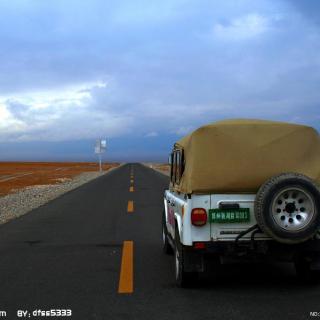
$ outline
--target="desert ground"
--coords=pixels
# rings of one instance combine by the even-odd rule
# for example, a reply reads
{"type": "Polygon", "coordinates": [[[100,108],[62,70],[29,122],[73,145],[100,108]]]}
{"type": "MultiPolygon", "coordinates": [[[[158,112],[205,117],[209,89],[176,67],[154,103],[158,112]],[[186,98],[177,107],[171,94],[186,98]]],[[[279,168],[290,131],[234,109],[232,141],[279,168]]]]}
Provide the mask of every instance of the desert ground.
{"type": "Polygon", "coordinates": [[[144,165],[162,173],[168,176],[170,175],[170,166],[169,164],[159,163],[143,163],[144,165]]]}
{"type": "MultiPolygon", "coordinates": [[[[89,162],[84,163],[80,162],[0,162],[0,197],[17,191],[26,187],[40,185],[47,185],[58,184],[62,182],[65,182],[84,172],[91,172],[99,170],[97,163],[89,162]]],[[[103,163],[103,170],[106,171],[113,167],[119,166],[117,163],[103,163]]]]}
{"type": "Polygon", "coordinates": [[[170,170],[170,166],[167,164],[155,164],[155,168],[159,170],[165,172],[163,173],[168,173],[170,170]]]}

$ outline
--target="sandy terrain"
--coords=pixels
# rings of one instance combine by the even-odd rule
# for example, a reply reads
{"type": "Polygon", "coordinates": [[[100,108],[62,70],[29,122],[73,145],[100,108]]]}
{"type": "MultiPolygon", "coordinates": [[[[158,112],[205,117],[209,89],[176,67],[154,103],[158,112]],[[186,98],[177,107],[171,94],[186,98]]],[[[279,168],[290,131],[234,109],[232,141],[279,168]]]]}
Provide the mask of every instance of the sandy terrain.
{"type": "Polygon", "coordinates": [[[142,163],[146,166],[151,168],[164,174],[169,176],[170,174],[170,166],[169,164],[157,163],[142,163]]]}
{"type": "Polygon", "coordinates": [[[156,169],[157,169],[161,171],[168,172],[170,171],[170,166],[167,164],[157,164],[155,165],[156,169]]]}
{"type": "Polygon", "coordinates": [[[166,174],[169,174],[170,168],[171,167],[167,164],[155,164],[154,167],[155,168],[166,174]]]}
{"type": "MultiPolygon", "coordinates": [[[[70,163],[54,162],[50,163],[44,162],[0,162],[0,196],[3,196],[7,194],[13,193],[28,186],[56,184],[68,181],[80,174],[84,172],[89,172],[98,171],[98,167],[97,163],[70,163]]],[[[103,164],[103,170],[107,170],[118,165],[119,164],[103,164]]]]}

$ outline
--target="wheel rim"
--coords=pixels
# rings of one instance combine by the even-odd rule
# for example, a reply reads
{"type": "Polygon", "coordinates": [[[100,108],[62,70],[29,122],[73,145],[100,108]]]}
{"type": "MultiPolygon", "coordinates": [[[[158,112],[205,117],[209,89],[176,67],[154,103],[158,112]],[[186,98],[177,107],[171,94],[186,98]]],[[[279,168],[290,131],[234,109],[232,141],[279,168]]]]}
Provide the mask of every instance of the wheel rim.
{"type": "Polygon", "coordinates": [[[179,275],[179,252],[177,248],[175,250],[175,271],[176,279],[178,279],[179,275]]]}
{"type": "Polygon", "coordinates": [[[309,224],[313,217],[315,213],[315,206],[313,198],[309,193],[302,189],[297,187],[295,188],[287,188],[282,190],[276,194],[273,200],[272,205],[272,215],[273,219],[277,225],[281,228],[285,230],[294,232],[300,230],[304,228],[309,224]]]}

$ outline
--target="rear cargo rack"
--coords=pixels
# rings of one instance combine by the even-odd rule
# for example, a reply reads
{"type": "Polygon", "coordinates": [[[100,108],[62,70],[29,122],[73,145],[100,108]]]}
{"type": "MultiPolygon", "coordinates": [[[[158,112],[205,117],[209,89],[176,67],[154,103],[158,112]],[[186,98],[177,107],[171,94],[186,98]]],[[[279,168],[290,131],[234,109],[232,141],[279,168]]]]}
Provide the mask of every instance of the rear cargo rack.
{"type": "Polygon", "coordinates": [[[253,233],[251,235],[251,239],[252,243],[254,241],[254,237],[256,233],[260,233],[261,231],[259,226],[257,225],[259,224],[256,224],[252,226],[246,230],[243,231],[236,237],[235,242],[235,247],[239,246],[238,245],[239,239],[241,238],[250,232],[253,231],[253,233]]]}

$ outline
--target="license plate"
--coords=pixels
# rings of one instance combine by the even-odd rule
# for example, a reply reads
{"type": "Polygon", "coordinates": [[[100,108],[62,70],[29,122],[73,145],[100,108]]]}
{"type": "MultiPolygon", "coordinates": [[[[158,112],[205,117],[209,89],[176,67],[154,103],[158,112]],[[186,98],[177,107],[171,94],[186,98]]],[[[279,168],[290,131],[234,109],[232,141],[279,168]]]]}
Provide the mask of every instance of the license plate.
{"type": "Polygon", "coordinates": [[[250,209],[248,208],[241,208],[237,209],[209,209],[209,214],[210,222],[213,223],[240,223],[249,222],[250,220],[250,209]]]}

